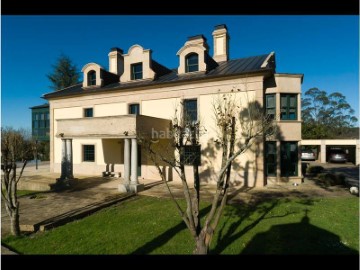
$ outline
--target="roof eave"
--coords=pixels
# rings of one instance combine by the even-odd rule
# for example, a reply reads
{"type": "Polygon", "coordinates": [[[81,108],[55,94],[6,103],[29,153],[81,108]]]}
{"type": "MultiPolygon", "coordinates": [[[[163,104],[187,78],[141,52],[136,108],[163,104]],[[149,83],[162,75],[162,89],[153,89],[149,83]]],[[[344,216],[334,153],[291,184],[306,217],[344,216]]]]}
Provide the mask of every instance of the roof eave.
{"type": "MultiPolygon", "coordinates": [[[[251,74],[262,74],[267,77],[272,75],[273,73],[274,75],[274,70],[271,68],[263,68],[263,69],[245,72],[228,74],[224,75],[215,75],[210,77],[196,78],[192,78],[187,80],[179,81],[173,81],[157,83],[141,86],[135,85],[137,86],[131,86],[122,89],[118,88],[108,89],[110,88],[104,89],[99,89],[99,90],[95,92],[100,94],[100,93],[117,91],[121,90],[123,91],[130,90],[136,88],[142,89],[146,88],[155,87],[159,85],[174,85],[197,81],[203,81],[216,79],[221,78],[227,78],[239,76],[245,76],[251,74]]],[[[46,94],[41,97],[47,100],[54,99],[63,98],[71,96],[82,96],[86,94],[86,93],[82,92],[84,93],[79,93],[75,94],[69,93],[59,96],[51,97],[52,93],[46,94]]]]}

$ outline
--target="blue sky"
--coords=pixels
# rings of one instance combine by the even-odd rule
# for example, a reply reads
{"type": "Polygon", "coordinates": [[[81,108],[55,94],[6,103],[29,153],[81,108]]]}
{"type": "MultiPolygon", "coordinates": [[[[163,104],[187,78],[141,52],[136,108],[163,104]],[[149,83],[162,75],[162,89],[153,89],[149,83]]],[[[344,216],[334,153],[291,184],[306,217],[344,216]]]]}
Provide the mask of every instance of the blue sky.
{"type": "Polygon", "coordinates": [[[153,50],[153,59],[170,68],[178,67],[178,58],[175,53],[183,46],[188,36],[203,34],[208,40],[210,47],[210,55],[212,55],[212,32],[215,25],[226,23],[230,36],[230,58],[232,59],[263,54],[276,51],[277,72],[296,73],[304,73],[303,92],[314,86],[329,92],[339,91],[343,94],[359,116],[359,16],[226,16],[93,16],[1,16],[1,65],[1,113],[2,126],[31,128],[31,111],[29,107],[46,103],[41,97],[44,93],[51,92],[46,74],[52,71],[52,66],[61,53],[68,55],[80,69],[89,62],[95,62],[108,69],[108,53],[111,47],[120,47],[126,52],[134,43],[153,50]]]}

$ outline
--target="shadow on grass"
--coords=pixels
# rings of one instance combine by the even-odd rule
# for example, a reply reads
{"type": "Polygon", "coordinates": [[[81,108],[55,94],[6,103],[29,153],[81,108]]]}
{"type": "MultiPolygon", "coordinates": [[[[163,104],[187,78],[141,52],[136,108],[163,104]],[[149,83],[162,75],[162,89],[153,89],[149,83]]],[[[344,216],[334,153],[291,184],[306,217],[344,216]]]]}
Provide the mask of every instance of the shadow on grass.
{"type": "MultiPolygon", "coordinates": [[[[358,254],[358,251],[348,247],[342,243],[340,237],[330,232],[310,224],[310,220],[307,214],[307,208],[301,222],[272,226],[269,231],[256,234],[242,252],[242,254],[335,254],[358,254]]],[[[280,215],[274,215],[270,212],[281,203],[289,202],[289,199],[275,200],[265,202],[262,200],[255,200],[246,205],[239,205],[228,208],[224,215],[222,224],[217,237],[217,244],[211,251],[212,254],[219,254],[225,250],[228,246],[237,241],[244,235],[257,226],[261,221],[276,218],[280,218],[299,213],[295,208],[280,215]],[[251,223],[239,231],[238,229],[244,221],[251,221],[251,223]],[[256,219],[252,216],[256,214],[256,219]]],[[[302,198],[296,203],[311,207],[317,200],[306,198],[302,198]]]]}
{"type": "MultiPolygon", "coordinates": [[[[279,204],[279,200],[272,200],[270,204],[263,203],[258,200],[254,199],[246,205],[237,205],[227,209],[224,213],[224,217],[225,219],[222,226],[219,230],[217,240],[217,244],[211,251],[212,254],[220,254],[224,249],[256,226],[260,222],[265,218],[267,214],[279,204]],[[246,220],[250,218],[256,211],[260,216],[239,232],[236,232],[240,225],[246,220]],[[227,230],[226,229],[227,225],[231,220],[235,220],[231,224],[227,230]]],[[[287,213],[281,216],[282,217],[288,215],[292,213],[287,213]]],[[[281,217],[279,216],[273,216],[270,218],[281,217]]]]}
{"type": "Polygon", "coordinates": [[[256,234],[250,242],[242,252],[242,254],[315,254],[319,255],[326,254],[326,255],[333,254],[344,254],[355,255],[359,252],[346,246],[340,241],[340,237],[334,234],[311,224],[306,210],[303,218],[299,223],[295,223],[280,225],[274,225],[267,232],[256,234]]]}
{"type": "MultiPolygon", "coordinates": [[[[183,230],[187,228],[184,222],[182,220],[180,223],[173,227],[169,229],[160,235],[156,237],[142,246],[133,251],[132,254],[148,254],[155,250],[156,248],[160,247],[166,243],[178,233],[183,230]]],[[[203,217],[210,211],[211,205],[210,205],[206,207],[202,209],[201,209],[199,213],[201,217],[203,217]]]]}
{"type": "Polygon", "coordinates": [[[45,196],[45,194],[52,192],[50,191],[38,191],[22,190],[18,190],[18,196],[17,196],[18,198],[29,197],[34,197],[34,198],[36,197],[45,196]]]}

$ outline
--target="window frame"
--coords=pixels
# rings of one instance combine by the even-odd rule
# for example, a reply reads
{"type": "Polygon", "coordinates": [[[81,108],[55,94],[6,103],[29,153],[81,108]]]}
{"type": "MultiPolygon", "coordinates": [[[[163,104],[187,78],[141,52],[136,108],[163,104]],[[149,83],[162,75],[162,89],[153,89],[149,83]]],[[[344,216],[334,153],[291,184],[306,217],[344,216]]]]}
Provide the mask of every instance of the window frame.
{"type": "Polygon", "coordinates": [[[298,111],[297,113],[298,108],[298,104],[297,97],[298,99],[298,94],[280,94],[280,120],[287,120],[294,121],[298,120],[298,111]],[[290,100],[292,97],[295,98],[295,107],[290,107],[290,100]],[[295,116],[294,120],[290,118],[290,110],[294,110],[295,116]],[[286,104],[283,104],[282,102],[283,98],[286,98],[286,104]]]}
{"type": "Polygon", "coordinates": [[[129,114],[140,115],[140,104],[138,103],[131,103],[130,105],[129,103],[128,110],[129,114]],[[137,106],[138,108],[138,113],[133,113],[132,114],[131,109],[133,106],[137,106]]]}
{"type": "Polygon", "coordinates": [[[96,84],[96,71],[94,70],[90,70],[87,74],[88,86],[95,86],[96,84]]]}
{"type": "Polygon", "coordinates": [[[265,144],[265,154],[266,172],[266,176],[277,176],[277,158],[278,154],[277,147],[277,142],[275,141],[266,141],[265,144]],[[269,149],[269,145],[273,145],[275,150],[274,157],[274,162],[269,162],[269,157],[268,159],[269,153],[268,154],[269,149]],[[273,166],[274,168],[274,173],[269,173],[269,166],[273,166]]]}
{"type": "Polygon", "coordinates": [[[199,71],[199,55],[196,53],[192,52],[188,54],[185,57],[185,73],[195,72],[199,71]],[[189,64],[189,60],[191,60],[190,58],[194,56],[196,56],[197,61],[195,65],[194,63],[189,64]],[[190,70],[194,67],[196,67],[196,70],[190,70]]]}
{"type": "Polygon", "coordinates": [[[276,94],[266,94],[265,97],[266,116],[269,116],[270,119],[275,119],[276,113],[276,94]],[[271,106],[270,108],[268,99],[271,98],[275,99],[274,100],[274,104],[272,108],[271,106]],[[274,110],[274,111],[273,115],[272,112],[270,115],[269,110],[274,110]]]}
{"type": "Polygon", "coordinates": [[[94,111],[92,107],[88,107],[90,108],[84,108],[84,117],[86,118],[90,118],[94,117],[94,111]],[[91,110],[91,116],[87,115],[87,112],[90,112],[91,110]]]}
{"type": "Polygon", "coordinates": [[[299,162],[299,149],[298,142],[296,141],[281,141],[280,150],[280,171],[281,177],[295,177],[299,176],[298,164],[299,162]],[[291,145],[295,145],[296,151],[294,158],[295,156],[295,161],[291,161],[291,145]],[[293,165],[295,170],[293,174],[290,170],[290,169],[293,165]],[[286,158],[287,162],[283,159],[284,153],[286,151],[286,158]],[[285,149],[286,150],[284,152],[284,147],[285,149]]]}
{"type": "Polygon", "coordinates": [[[95,162],[96,154],[96,149],[95,144],[83,144],[82,147],[82,162],[95,162]],[[93,147],[93,159],[88,159],[87,157],[88,153],[85,153],[86,150],[85,149],[86,147],[90,147],[88,146],[93,147]]]}
{"type": "Polygon", "coordinates": [[[136,63],[132,63],[130,66],[131,76],[131,80],[138,80],[143,79],[143,62],[140,62],[136,63]],[[141,72],[139,71],[135,71],[135,68],[139,66],[141,66],[141,72]],[[138,77],[140,78],[137,78],[138,73],[142,75],[138,77]]]}
{"type": "MultiPolygon", "coordinates": [[[[189,121],[188,120],[187,117],[188,113],[187,115],[186,103],[190,102],[194,102],[195,100],[196,108],[196,119],[190,119],[191,123],[199,121],[198,120],[198,105],[197,98],[191,98],[189,99],[184,99],[183,102],[183,117],[185,122],[189,121]]],[[[195,110],[190,110],[190,112],[193,111],[195,110]]]]}
{"type": "Polygon", "coordinates": [[[45,114],[45,128],[51,127],[50,126],[50,114],[51,113],[47,112],[45,114]]]}
{"type": "Polygon", "coordinates": [[[201,166],[201,146],[200,144],[198,145],[183,145],[180,154],[180,159],[181,163],[185,165],[196,166],[201,166]],[[189,159],[191,159],[192,162],[191,163],[189,159]],[[192,158],[191,155],[194,155],[192,158]]]}

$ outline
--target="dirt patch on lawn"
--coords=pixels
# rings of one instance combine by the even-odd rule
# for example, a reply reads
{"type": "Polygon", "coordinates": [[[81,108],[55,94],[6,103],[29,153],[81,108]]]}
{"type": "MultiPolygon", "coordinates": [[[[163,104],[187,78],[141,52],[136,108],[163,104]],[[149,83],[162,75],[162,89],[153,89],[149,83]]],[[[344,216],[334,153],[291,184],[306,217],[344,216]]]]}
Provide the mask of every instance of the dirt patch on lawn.
{"type": "Polygon", "coordinates": [[[303,183],[296,186],[291,184],[287,184],[268,186],[260,188],[242,188],[235,190],[230,190],[229,203],[240,201],[254,201],[281,198],[291,198],[308,199],[322,197],[348,197],[355,196],[349,193],[349,188],[342,185],[332,186],[325,186],[320,183],[313,180],[305,179],[303,183]]]}
{"type": "MultiPolygon", "coordinates": [[[[328,187],[320,183],[313,180],[305,179],[304,182],[296,186],[289,183],[285,184],[262,187],[250,188],[252,187],[230,187],[229,190],[228,203],[232,203],[246,202],[253,201],[251,202],[271,199],[290,198],[309,199],[323,197],[348,197],[355,196],[349,193],[349,188],[341,185],[328,187]]],[[[157,197],[171,198],[165,184],[162,183],[140,193],[142,195],[157,197]]],[[[215,186],[207,184],[201,187],[201,199],[207,201],[211,201],[215,192],[215,186]]],[[[169,185],[172,192],[176,198],[184,198],[181,184],[177,183],[171,183],[170,181],[169,185]]]]}

